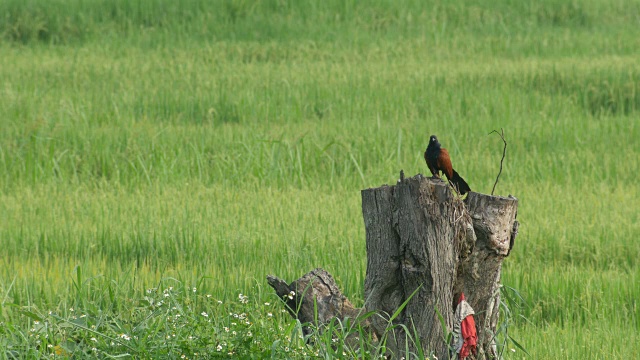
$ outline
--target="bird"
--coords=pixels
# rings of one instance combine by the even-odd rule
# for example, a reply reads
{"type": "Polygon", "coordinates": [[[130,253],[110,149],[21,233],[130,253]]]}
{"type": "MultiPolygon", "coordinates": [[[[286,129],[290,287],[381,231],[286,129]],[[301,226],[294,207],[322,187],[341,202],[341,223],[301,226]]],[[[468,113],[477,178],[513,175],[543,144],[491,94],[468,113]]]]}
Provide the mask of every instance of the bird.
{"type": "Polygon", "coordinates": [[[448,151],[444,148],[442,148],[440,143],[435,135],[431,135],[430,138],[429,143],[424,154],[424,156],[426,163],[434,177],[440,178],[439,171],[442,171],[446,176],[448,180],[451,184],[462,196],[471,190],[467,183],[453,168],[448,151]]]}

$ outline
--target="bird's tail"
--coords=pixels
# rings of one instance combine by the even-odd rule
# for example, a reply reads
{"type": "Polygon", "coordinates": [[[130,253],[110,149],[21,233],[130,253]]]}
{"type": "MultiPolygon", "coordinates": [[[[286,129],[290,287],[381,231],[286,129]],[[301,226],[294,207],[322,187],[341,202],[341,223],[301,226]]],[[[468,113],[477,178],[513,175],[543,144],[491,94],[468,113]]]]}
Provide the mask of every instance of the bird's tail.
{"type": "Polygon", "coordinates": [[[454,170],[453,171],[453,175],[451,179],[451,182],[461,195],[465,194],[471,190],[469,186],[465,180],[454,170]]]}

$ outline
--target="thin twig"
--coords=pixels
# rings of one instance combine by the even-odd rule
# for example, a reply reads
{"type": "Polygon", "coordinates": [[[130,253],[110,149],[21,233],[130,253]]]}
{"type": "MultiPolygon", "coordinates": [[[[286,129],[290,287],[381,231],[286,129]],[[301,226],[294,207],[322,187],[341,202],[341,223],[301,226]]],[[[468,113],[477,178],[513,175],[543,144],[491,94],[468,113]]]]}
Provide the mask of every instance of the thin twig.
{"type": "Polygon", "coordinates": [[[487,135],[489,135],[495,132],[495,133],[499,135],[504,143],[503,153],[502,158],[500,164],[500,170],[498,174],[492,190],[491,195],[494,195],[494,192],[500,176],[503,168],[503,163],[506,153],[507,142],[506,141],[504,137],[504,131],[501,127],[501,133],[499,133],[495,130],[494,130],[487,135]]]}

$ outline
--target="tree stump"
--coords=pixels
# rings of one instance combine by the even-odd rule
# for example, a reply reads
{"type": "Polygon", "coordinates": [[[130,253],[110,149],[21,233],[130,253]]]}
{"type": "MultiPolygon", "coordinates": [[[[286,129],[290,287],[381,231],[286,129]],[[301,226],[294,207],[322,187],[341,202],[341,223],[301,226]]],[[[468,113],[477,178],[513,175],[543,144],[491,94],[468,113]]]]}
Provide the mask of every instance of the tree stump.
{"type": "Polygon", "coordinates": [[[324,324],[332,318],[354,317],[363,312],[375,311],[383,316],[370,317],[367,326],[376,338],[387,335],[387,346],[390,356],[412,358],[418,342],[426,354],[433,352],[440,359],[449,358],[449,346],[440,319],[440,315],[448,333],[453,329],[455,302],[462,291],[474,310],[478,337],[478,359],[497,357],[495,338],[499,306],[500,269],[503,259],[509,254],[517,232],[517,198],[494,196],[471,192],[464,201],[454,194],[446,182],[418,175],[411,178],[402,178],[396,185],[362,190],[362,208],[366,234],[367,270],[364,288],[365,309],[355,309],[339,290],[330,275],[323,270],[317,269],[288,285],[283,281],[270,275],[269,283],[282,298],[292,291],[298,295],[305,289],[304,295],[291,302],[288,307],[299,310],[291,314],[304,322],[313,322],[314,300],[323,311],[317,322],[324,324]],[[406,306],[394,320],[391,328],[388,319],[408,300],[406,306]]]}

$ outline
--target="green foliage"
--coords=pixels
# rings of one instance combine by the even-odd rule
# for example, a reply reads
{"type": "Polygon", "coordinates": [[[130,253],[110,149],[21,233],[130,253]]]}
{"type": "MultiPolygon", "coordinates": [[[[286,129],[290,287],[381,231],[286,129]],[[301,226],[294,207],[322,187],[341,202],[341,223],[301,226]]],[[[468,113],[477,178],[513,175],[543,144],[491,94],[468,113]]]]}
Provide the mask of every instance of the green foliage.
{"type": "Polygon", "coordinates": [[[43,311],[37,306],[23,307],[18,313],[29,319],[29,329],[24,334],[11,329],[2,329],[3,341],[0,345],[0,350],[7,351],[16,356],[35,358],[46,358],[52,355],[96,357],[130,356],[148,358],[249,358],[268,357],[283,358],[312,356],[315,350],[299,340],[282,341],[294,337],[291,329],[282,328],[279,324],[291,321],[283,317],[281,304],[259,303],[254,299],[240,293],[236,299],[220,300],[209,294],[202,294],[196,286],[186,286],[175,279],[163,278],[156,287],[132,292],[119,292],[105,299],[103,289],[122,285],[105,279],[89,279],[76,291],[77,298],[67,303],[59,304],[55,310],[43,311]]]}
{"type": "Polygon", "coordinates": [[[568,29],[582,31],[591,28],[623,29],[632,27],[640,8],[638,1],[568,1],[549,0],[534,2],[516,2],[505,0],[491,2],[477,1],[408,0],[397,2],[385,0],[359,1],[267,0],[263,1],[229,0],[184,0],[180,2],[165,0],[55,0],[51,1],[31,0],[5,0],[0,5],[0,13],[5,14],[0,20],[0,33],[6,41],[19,44],[42,43],[83,43],[102,38],[128,38],[145,43],[158,41],[169,43],[188,39],[224,41],[253,41],[257,42],[315,40],[365,44],[378,37],[393,39],[420,36],[450,39],[460,33],[464,36],[475,34],[512,37],[529,36],[536,32],[568,29]]]}
{"type": "Polygon", "coordinates": [[[530,306],[510,308],[504,353],[520,358],[521,351],[512,338],[535,358],[632,358],[639,331],[640,268],[638,175],[640,168],[637,20],[640,13],[639,1],[383,1],[100,1],[0,1],[0,241],[3,255],[0,259],[0,349],[30,357],[45,357],[57,349],[89,356],[91,337],[102,339],[100,350],[110,354],[156,349],[158,356],[175,356],[180,350],[199,352],[218,346],[213,335],[190,346],[187,332],[179,332],[169,347],[161,347],[159,337],[171,329],[167,316],[193,319],[200,335],[228,325],[228,312],[257,314],[250,332],[266,341],[256,349],[239,339],[223,340],[248,354],[257,349],[282,354],[295,327],[285,316],[258,326],[265,302],[275,303],[268,292],[251,293],[268,273],[292,279],[320,265],[335,275],[346,295],[360,304],[366,264],[359,189],[396,182],[400,168],[408,175],[427,172],[422,156],[428,136],[436,133],[450,152],[455,168],[476,191],[490,193],[499,167],[503,143],[489,131],[504,128],[509,147],[496,193],[519,197],[520,236],[503,268],[503,283],[517,290],[530,306]],[[154,313],[145,297],[161,296],[168,286],[184,289],[172,299],[181,312],[154,313]],[[34,320],[53,338],[50,349],[34,342],[34,320]],[[238,293],[249,294],[251,302],[242,309],[223,308],[237,301],[238,293]],[[100,322],[100,333],[119,341],[116,346],[89,331],[100,322]],[[139,336],[135,344],[117,337],[122,334],[139,336]],[[220,309],[200,294],[224,301],[220,309]],[[195,296],[183,284],[198,284],[195,296]],[[206,311],[212,323],[199,314],[206,311]]]}

